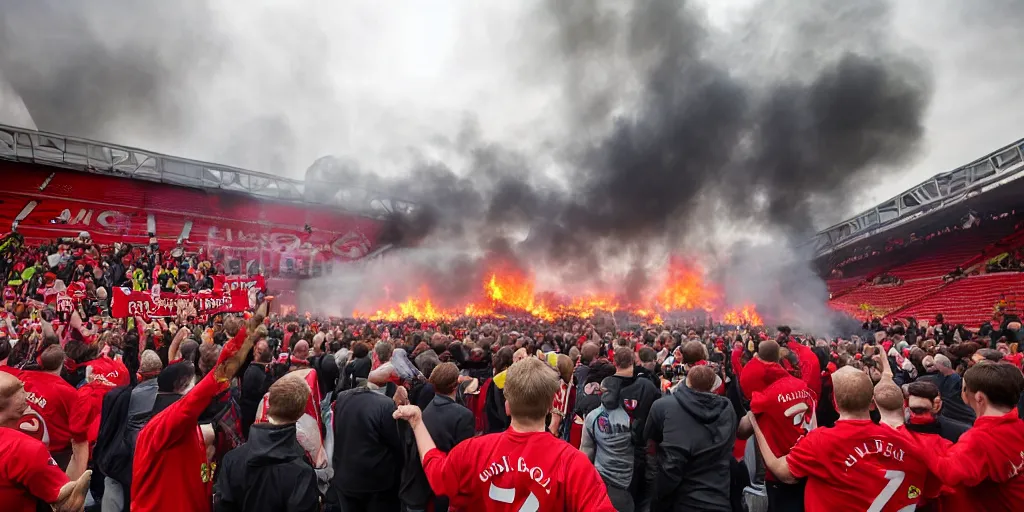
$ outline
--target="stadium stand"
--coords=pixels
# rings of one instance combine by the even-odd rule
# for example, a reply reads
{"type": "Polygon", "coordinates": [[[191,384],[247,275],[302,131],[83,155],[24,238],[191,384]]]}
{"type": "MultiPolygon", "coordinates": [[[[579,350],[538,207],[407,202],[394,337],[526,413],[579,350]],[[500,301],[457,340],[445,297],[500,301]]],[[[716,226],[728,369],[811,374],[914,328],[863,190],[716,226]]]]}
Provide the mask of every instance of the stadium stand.
{"type": "Polygon", "coordinates": [[[838,309],[860,316],[869,311],[872,315],[885,316],[941,288],[944,284],[941,277],[932,277],[907,281],[898,285],[863,285],[833,300],[833,305],[842,304],[838,309]]]}
{"type": "Polygon", "coordinates": [[[1017,272],[971,276],[955,281],[944,287],[937,293],[928,294],[919,301],[897,312],[892,316],[923,318],[934,318],[936,314],[942,313],[948,323],[977,326],[991,319],[993,312],[1000,306],[1005,313],[1015,313],[1020,315],[1021,301],[1024,297],[1024,274],[1017,272]]]}

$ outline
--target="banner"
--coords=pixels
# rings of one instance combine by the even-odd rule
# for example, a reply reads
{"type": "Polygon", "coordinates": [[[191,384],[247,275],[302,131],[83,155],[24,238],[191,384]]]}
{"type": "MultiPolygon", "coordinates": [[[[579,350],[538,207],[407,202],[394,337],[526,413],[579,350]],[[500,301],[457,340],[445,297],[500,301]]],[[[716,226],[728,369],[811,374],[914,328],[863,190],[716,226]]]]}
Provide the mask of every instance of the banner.
{"type": "Polygon", "coordinates": [[[230,296],[231,307],[230,312],[240,312],[244,311],[249,307],[255,307],[254,301],[249,299],[255,299],[254,294],[251,298],[251,292],[258,290],[264,293],[266,292],[266,285],[264,277],[261,275],[251,277],[235,275],[233,276],[213,275],[214,287],[214,293],[218,295],[222,294],[230,296]]]}
{"type": "Polygon", "coordinates": [[[218,275],[213,275],[214,291],[220,291],[226,288],[231,291],[241,290],[246,291],[251,288],[256,288],[265,293],[266,291],[266,285],[264,277],[260,275],[250,277],[237,275],[231,276],[218,275]]]}
{"type": "MultiPolygon", "coordinates": [[[[136,291],[123,288],[113,288],[111,298],[111,316],[115,318],[129,318],[137,315],[147,319],[157,317],[176,317],[180,312],[192,316],[207,315],[235,311],[230,294],[216,294],[212,292],[206,292],[182,294],[173,294],[163,293],[155,295],[147,291],[136,291]]],[[[240,310],[244,310],[246,303],[242,303],[240,310]]]]}

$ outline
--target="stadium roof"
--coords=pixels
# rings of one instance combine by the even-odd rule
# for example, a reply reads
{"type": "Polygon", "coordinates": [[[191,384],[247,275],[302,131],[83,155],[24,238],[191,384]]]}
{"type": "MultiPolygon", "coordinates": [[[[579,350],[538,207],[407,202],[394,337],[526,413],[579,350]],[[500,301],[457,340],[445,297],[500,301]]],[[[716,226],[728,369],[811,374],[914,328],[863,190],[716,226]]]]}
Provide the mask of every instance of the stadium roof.
{"type": "Polygon", "coordinates": [[[131,178],[187,187],[248,194],[263,199],[316,204],[374,218],[386,218],[395,213],[407,213],[415,207],[413,202],[393,198],[379,192],[362,188],[333,184],[340,189],[330,196],[307,194],[306,182],[238,168],[165,155],[140,149],[0,124],[0,160],[18,161],[125,178],[131,178]]]}
{"type": "Polygon", "coordinates": [[[815,235],[809,243],[813,244],[817,256],[823,256],[885,231],[964,202],[976,196],[1007,184],[1024,176],[1024,138],[949,172],[940,173],[884,202],[845,221],[828,228],[815,235]]]}

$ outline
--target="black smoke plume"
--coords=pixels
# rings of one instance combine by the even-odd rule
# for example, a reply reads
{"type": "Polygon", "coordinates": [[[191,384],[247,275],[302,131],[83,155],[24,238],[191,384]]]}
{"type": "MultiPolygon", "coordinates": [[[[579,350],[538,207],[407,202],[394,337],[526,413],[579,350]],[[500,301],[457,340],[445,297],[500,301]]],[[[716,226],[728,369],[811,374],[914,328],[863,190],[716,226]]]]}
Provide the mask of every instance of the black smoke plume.
{"type": "MultiPolygon", "coordinates": [[[[549,121],[562,129],[543,144],[544,156],[487,140],[469,115],[462,131],[451,138],[436,136],[461,162],[425,158],[401,177],[383,177],[355,163],[323,158],[306,173],[311,194],[330,194],[332,189],[353,186],[416,202],[419,206],[408,218],[397,215],[389,222],[384,241],[400,246],[442,245],[459,256],[424,258],[445,277],[436,285],[479,278],[469,267],[497,246],[526,266],[543,265],[556,269],[566,280],[599,279],[609,260],[625,261],[629,295],[639,294],[649,280],[646,270],[655,246],[701,254],[719,243],[707,228],[710,222],[773,234],[784,246],[811,236],[817,216],[849,210],[848,200],[860,189],[910,161],[919,150],[932,89],[930,69],[890,40],[892,1],[763,2],[751,9],[747,26],[749,40],[726,39],[711,26],[701,8],[683,0],[541,0],[524,20],[523,53],[508,62],[522,70],[524,84],[554,86],[559,93],[549,121]]],[[[204,2],[160,3],[132,19],[139,27],[108,36],[103,23],[115,23],[96,13],[111,12],[110,2],[67,4],[51,0],[25,3],[5,2],[0,29],[0,70],[19,92],[40,128],[99,138],[114,138],[122,124],[163,122],[168,133],[187,128],[173,106],[193,89],[199,72],[216,61],[223,45],[204,2]],[[48,52],[21,52],[25,45],[44,45],[48,52]],[[53,60],[41,63],[24,56],[53,55],[53,60]],[[174,36],[186,24],[189,36],[174,36]]]]}
{"type": "Polygon", "coordinates": [[[709,32],[698,9],[677,0],[637,0],[632,2],[550,1],[543,4],[535,19],[549,71],[562,70],[561,97],[566,105],[569,134],[554,144],[568,171],[566,187],[538,180],[527,159],[482,140],[472,129],[459,140],[471,160],[462,175],[437,162],[411,172],[411,179],[389,184],[374,176],[345,175],[343,180],[418,196],[429,213],[432,228],[491,235],[516,224],[531,234],[517,249],[543,258],[548,264],[582,266],[588,273],[599,269],[603,251],[639,247],[652,243],[693,243],[691,225],[715,216],[740,221],[755,219],[781,236],[804,240],[813,233],[816,206],[825,204],[829,210],[844,209],[850,194],[908,162],[919,149],[932,84],[929,70],[878,40],[869,48],[830,39],[837,33],[872,33],[884,33],[889,23],[889,2],[871,1],[854,10],[824,7],[814,10],[818,40],[808,35],[798,41],[801,46],[827,41],[835,45],[811,62],[793,62],[794,71],[774,70],[769,79],[744,77],[732,68],[737,64],[712,52],[709,32]],[[708,213],[708,197],[725,205],[708,213]]]}

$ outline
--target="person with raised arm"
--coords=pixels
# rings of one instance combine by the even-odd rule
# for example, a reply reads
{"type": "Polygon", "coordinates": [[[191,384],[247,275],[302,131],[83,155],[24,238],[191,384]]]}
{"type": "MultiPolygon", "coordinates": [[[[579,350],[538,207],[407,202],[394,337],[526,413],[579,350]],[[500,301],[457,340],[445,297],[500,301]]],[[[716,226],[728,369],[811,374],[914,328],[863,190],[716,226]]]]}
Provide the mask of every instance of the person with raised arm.
{"type": "Polygon", "coordinates": [[[225,330],[231,338],[222,351],[215,367],[193,387],[191,383],[195,371],[188,360],[168,365],[158,378],[159,391],[154,407],[154,416],[139,433],[133,465],[131,497],[133,512],[199,512],[211,510],[213,481],[216,468],[208,459],[207,447],[213,440],[213,432],[202,428],[198,424],[199,417],[217,394],[227,389],[231,380],[244,362],[256,341],[267,334],[262,320],[266,317],[270,297],[246,323],[232,316],[225,320],[225,330]]]}
{"type": "Polygon", "coordinates": [[[424,472],[435,495],[450,497],[450,507],[485,512],[505,512],[551,510],[574,512],[614,512],[601,477],[585,454],[547,432],[545,421],[558,386],[558,376],[550,366],[535,358],[528,357],[510,366],[504,388],[507,412],[511,418],[510,427],[506,431],[469,439],[458,444],[446,454],[437,449],[429,432],[423,423],[421,410],[415,405],[398,406],[394,418],[408,421],[413,431],[424,472]]]}

